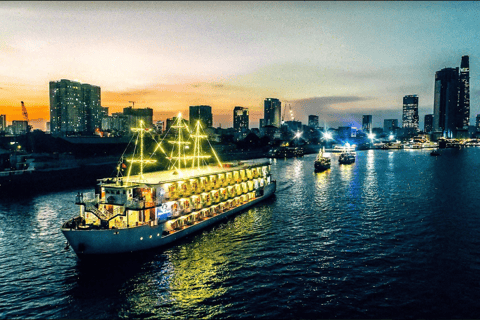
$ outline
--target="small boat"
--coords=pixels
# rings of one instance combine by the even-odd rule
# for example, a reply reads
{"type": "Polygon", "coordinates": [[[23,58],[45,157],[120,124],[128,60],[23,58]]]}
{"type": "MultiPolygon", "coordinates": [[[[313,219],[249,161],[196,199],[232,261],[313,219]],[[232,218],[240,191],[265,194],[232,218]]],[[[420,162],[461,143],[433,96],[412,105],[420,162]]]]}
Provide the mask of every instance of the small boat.
{"type": "Polygon", "coordinates": [[[331,164],[331,160],[329,157],[325,157],[323,154],[323,153],[322,149],[317,156],[314,163],[315,172],[318,172],[326,170],[330,168],[331,164]]]}
{"type": "Polygon", "coordinates": [[[346,152],[342,152],[339,157],[339,163],[342,164],[351,164],[355,162],[355,156],[353,153],[345,151],[346,152]]]}
{"type": "Polygon", "coordinates": [[[435,149],[429,154],[432,156],[439,156],[442,154],[436,149],[435,149]]]}

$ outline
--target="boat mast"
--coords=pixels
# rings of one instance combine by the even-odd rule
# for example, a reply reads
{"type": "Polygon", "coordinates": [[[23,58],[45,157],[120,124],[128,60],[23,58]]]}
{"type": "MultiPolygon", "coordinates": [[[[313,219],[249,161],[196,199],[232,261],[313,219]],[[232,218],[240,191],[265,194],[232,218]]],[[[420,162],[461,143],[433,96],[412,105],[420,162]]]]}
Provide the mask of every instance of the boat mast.
{"type": "Polygon", "coordinates": [[[188,127],[184,123],[180,112],[172,128],[178,129],[177,140],[173,140],[167,141],[174,145],[172,149],[170,157],[166,157],[171,161],[173,167],[176,169],[182,169],[182,159],[184,162],[184,167],[186,167],[186,162],[187,158],[184,151],[185,146],[190,144],[189,140],[184,142],[182,134],[182,129],[186,129],[188,132],[188,127]],[[177,156],[174,156],[175,151],[175,145],[178,149],[177,152],[177,156]]]}
{"type": "Polygon", "coordinates": [[[206,139],[207,135],[203,134],[202,136],[201,132],[201,128],[202,129],[200,121],[197,121],[196,125],[195,126],[195,133],[190,135],[191,138],[194,138],[194,154],[192,158],[192,169],[196,169],[194,168],[200,169],[201,165],[200,164],[200,159],[207,159],[211,157],[210,155],[203,155],[201,144],[201,139],[206,139]]]}
{"type": "Polygon", "coordinates": [[[152,159],[146,160],[144,159],[143,150],[144,149],[143,142],[144,133],[149,130],[147,129],[149,128],[145,128],[141,119],[139,122],[141,127],[137,128],[131,128],[132,133],[133,132],[137,132],[138,134],[137,139],[135,143],[136,146],[138,142],[138,138],[140,138],[140,159],[136,159],[135,156],[135,152],[132,158],[126,160],[130,163],[130,167],[128,171],[127,180],[127,184],[128,184],[132,167],[134,163],[139,163],[140,165],[140,172],[139,174],[142,180],[144,179],[143,170],[145,164],[155,163],[157,161],[152,159]]]}

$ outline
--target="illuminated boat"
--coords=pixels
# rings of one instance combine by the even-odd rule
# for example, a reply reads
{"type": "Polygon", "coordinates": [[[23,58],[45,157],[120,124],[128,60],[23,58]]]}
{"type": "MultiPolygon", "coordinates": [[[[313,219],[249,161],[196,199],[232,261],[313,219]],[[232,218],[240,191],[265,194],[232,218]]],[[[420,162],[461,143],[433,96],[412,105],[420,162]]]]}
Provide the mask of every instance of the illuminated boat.
{"type": "Polygon", "coordinates": [[[355,154],[351,152],[345,151],[347,152],[342,152],[339,157],[339,163],[342,164],[351,164],[355,162],[355,154]]]}
{"type": "MultiPolygon", "coordinates": [[[[78,216],[65,222],[61,229],[69,244],[79,257],[113,254],[119,254],[133,252],[161,247],[205,228],[246,209],[273,195],[276,190],[276,181],[272,179],[270,172],[270,162],[266,160],[255,160],[231,163],[221,163],[212,147],[212,152],[217,161],[217,165],[201,165],[201,161],[211,156],[202,155],[199,140],[207,136],[200,134],[200,126],[197,122],[196,133],[190,136],[195,139],[194,155],[189,157],[183,154],[172,152],[168,158],[171,162],[171,170],[143,173],[143,166],[156,160],[144,160],[143,155],[143,135],[147,129],[141,127],[136,129],[140,136],[140,157],[129,159],[128,173],[134,164],[140,164],[140,174],[101,179],[95,193],[77,194],[76,203],[80,208],[78,216]],[[186,169],[184,165],[188,158],[193,164],[186,169]]],[[[168,141],[181,150],[188,141],[182,141],[180,133],[177,141],[168,141]]],[[[180,115],[175,126],[179,133],[184,126],[180,115]]],[[[159,143],[157,148],[164,150],[159,143]]]]}
{"type": "Polygon", "coordinates": [[[325,153],[321,150],[317,156],[314,163],[315,172],[318,172],[326,170],[330,168],[331,164],[331,160],[329,157],[325,157],[324,154],[325,153]]]}

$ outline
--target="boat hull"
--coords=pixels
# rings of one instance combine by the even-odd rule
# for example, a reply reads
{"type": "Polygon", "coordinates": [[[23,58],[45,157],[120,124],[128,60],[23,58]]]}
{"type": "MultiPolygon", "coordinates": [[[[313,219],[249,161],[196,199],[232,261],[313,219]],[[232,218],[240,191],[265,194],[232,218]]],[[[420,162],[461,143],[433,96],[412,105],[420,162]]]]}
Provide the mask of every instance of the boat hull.
{"type": "Polygon", "coordinates": [[[165,236],[163,234],[165,223],[151,226],[147,225],[123,229],[111,229],[85,230],[62,228],[63,233],[72,248],[79,257],[101,255],[129,253],[162,247],[199,231],[233,215],[273,195],[276,190],[276,182],[272,181],[271,183],[265,186],[263,195],[244,204],[202,221],[199,221],[192,225],[174,233],[165,236]]]}

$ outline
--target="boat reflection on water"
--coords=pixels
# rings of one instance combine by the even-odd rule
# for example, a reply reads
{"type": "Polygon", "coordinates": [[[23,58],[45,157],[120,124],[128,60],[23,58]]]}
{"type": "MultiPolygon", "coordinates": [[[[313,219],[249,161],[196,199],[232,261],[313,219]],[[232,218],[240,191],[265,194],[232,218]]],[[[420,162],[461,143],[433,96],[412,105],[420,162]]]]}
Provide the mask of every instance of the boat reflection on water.
{"type": "MultiPolygon", "coordinates": [[[[110,256],[99,259],[79,259],[75,274],[70,277],[67,285],[72,287],[69,294],[75,298],[86,297],[103,299],[108,296],[113,310],[117,304],[118,318],[138,318],[153,317],[157,319],[188,318],[207,318],[212,315],[212,308],[198,308],[199,305],[210,304],[212,300],[225,295],[228,287],[224,283],[232,278],[242,277],[242,269],[249,270],[252,264],[262,263],[254,249],[258,244],[255,239],[261,231],[257,229],[258,225],[270,224],[271,211],[269,207],[275,198],[265,200],[264,206],[256,207],[222,224],[205,229],[203,233],[184,240],[163,250],[157,249],[131,254],[131,259],[125,260],[120,257],[110,256]],[[241,265],[232,265],[228,258],[238,254],[251,263],[241,265]],[[127,304],[128,308],[121,308],[127,304]]],[[[223,315],[225,306],[218,306],[218,313],[223,315]]]]}

